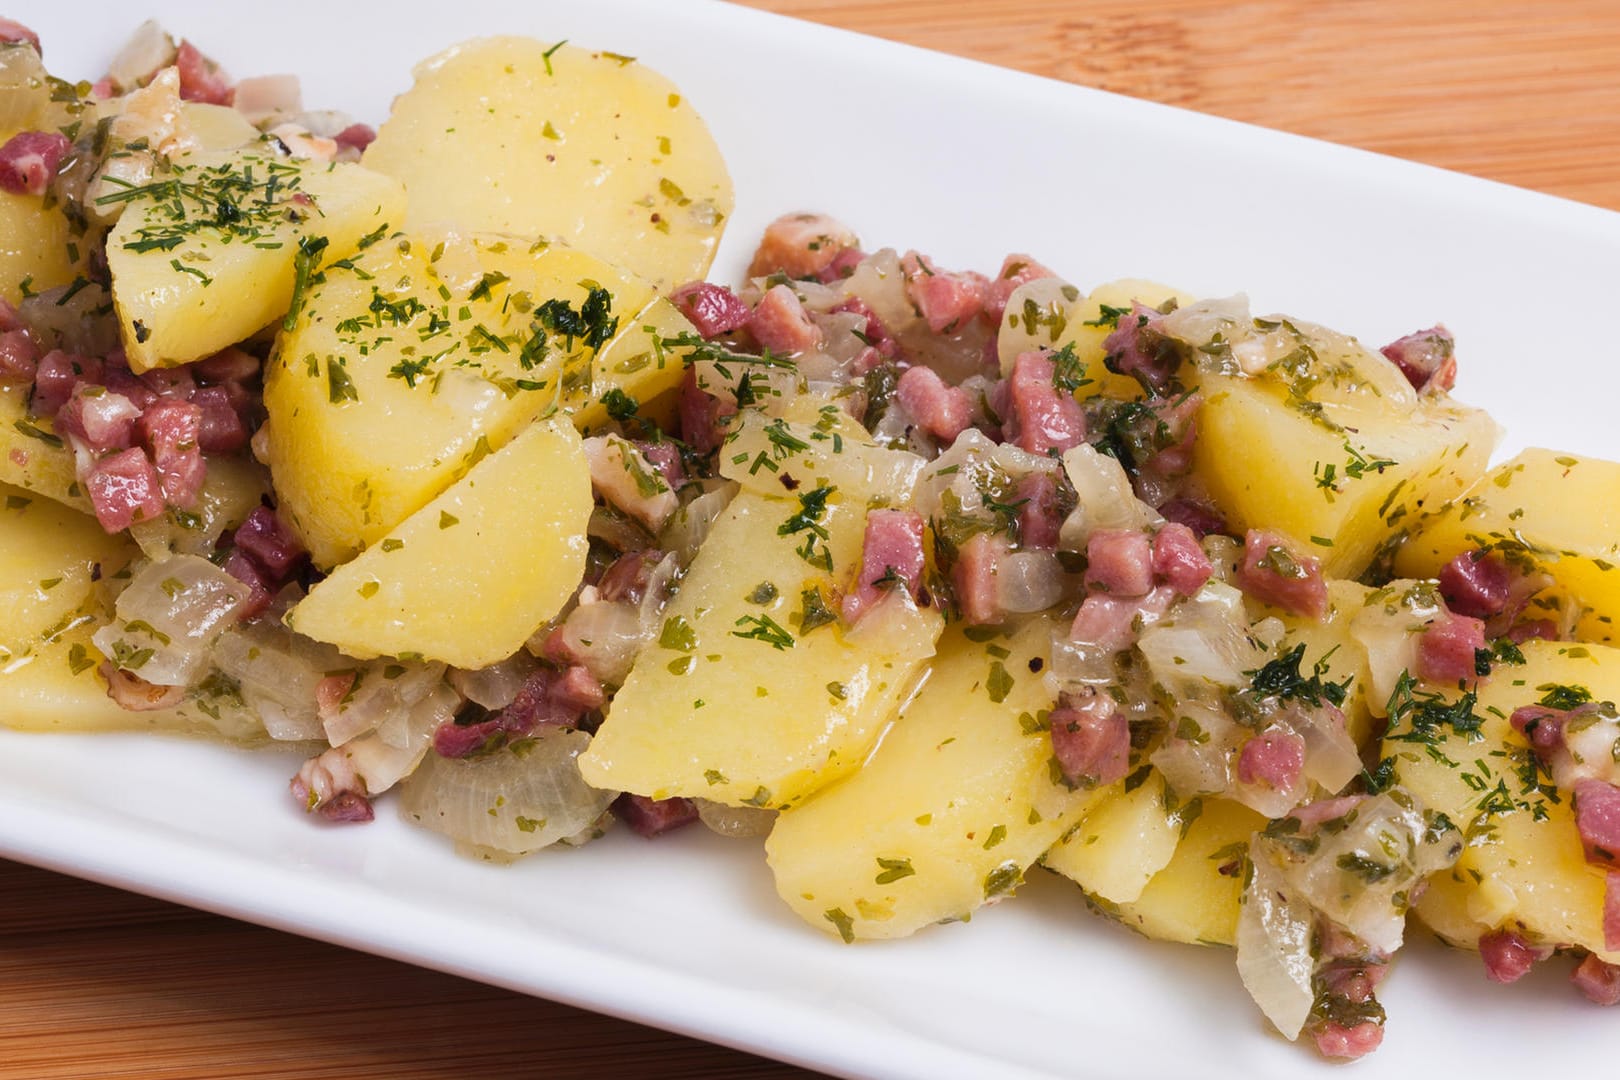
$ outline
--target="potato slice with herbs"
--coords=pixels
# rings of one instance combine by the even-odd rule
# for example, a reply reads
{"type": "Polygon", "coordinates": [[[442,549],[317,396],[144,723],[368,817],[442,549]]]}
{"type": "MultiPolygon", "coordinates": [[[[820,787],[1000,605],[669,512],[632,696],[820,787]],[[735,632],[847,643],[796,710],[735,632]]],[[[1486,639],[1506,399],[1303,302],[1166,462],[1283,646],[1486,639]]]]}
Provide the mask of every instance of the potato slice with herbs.
{"type": "Polygon", "coordinates": [[[1046,867],[1078,883],[1088,894],[1109,902],[1120,903],[1137,900],[1151,878],[1169,863],[1181,838],[1184,816],[1167,784],[1157,772],[1148,771],[1143,775],[1132,775],[1097,804],[1074,831],[1057,842],[1041,859],[1046,867]]]}
{"type": "Polygon", "coordinates": [[[77,480],[74,454],[57,433],[50,418],[31,416],[29,408],[32,384],[13,380],[0,380],[0,483],[11,484],[88,514],[92,507],[77,480]]]}
{"type": "Polygon", "coordinates": [[[1036,617],[1008,636],[954,628],[944,636],[927,681],[859,772],[780,815],[765,845],[780,896],[807,922],[846,940],[901,937],[936,922],[967,918],[986,901],[1011,893],[1032,863],[1111,789],[1073,790],[1053,779],[1051,742],[1044,720],[1053,700],[1033,666],[1044,667],[1050,656],[1052,623],[1036,617]]]}
{"type": "Polygon", "coordinates": [[[409,227],[442,223],[469,230],[562,239],[649,281],[661,292],[706,274],[734,200],[724,160],[702,120],[669,81],[628,57],[510,36],[469,41],[418,65],[415,86],[400,97],[364,157],[365,165],[401,179],[409,192],[409,227]]]}
{"type": "Polygon", "coordinates": [[[66,217],[56,205],[48,207],[39,196],[0,191],[0,300],[16,305],[23,297],[71,282],[77,269],[79,247],[71,244],[73,234],[66,217]]]}
{"type": "Polygon", "coordinates": [[[593,386],[646,396],[680,379],[681,356],[662,347],[666,331],[690,328],[668,304],[659,307],[649,286],[576,249],[497,236],[448,234],[424,238],[395,236],[326,271],[311,286],[291,330],[282,334],[265,374],[268,460],[284,513],[303,538],[318,566],[333,566],[380,539],[492,450],[497,450],[538,417],[560,407],[591,411],[593,386]]]}
{"type": "Polygon", "coordinates": [[[384,539],[316,585],[286,618],[291,629],[362,659],[396,656],[445,662],[468,670],[487,667],[514,654],[545,621],[555,615],[578,587],[585,565],[587,524],[593,504],[589,476],[580,436],[564,419],[534,424],[389,533],[384,539]]]}
{"type": "Polygon", "coordinates": [[[1620,641],[1620,464],[1546,449],[1530,449],[1493,469],[1465,494],[1422,524],[1416,535],[1398,551],[1394,567],[1404,577],[1433,577],[1457,555],[1488,549],[1522,571],[1550,574],[1556,587],[1532,601],[1529,613],[1568,622],[1576,638],[1613,644],[1620,641]]]}
{"type": "Polygon", "coordinates": [[[106,243],[113,295],[129,365],[136,372],[198,360],[248,337],[285,315],[302,285],[319,268],[350,255],[399,225],[404,212],[404,190],[398,181],[356,165],[287,159],[267,150],[203,151],[175,158],[145,185],[116,188],[98,201],[126,204],[106,243]]]}
{"type": "Polygon", "coordinates": [[[1604,921],[1605,870],[1586,862],[1572,807],[1571,792],[1553,787],[1536,763],[1524,736],[1513,729],[1509,717],[1520,707],[1562,699],[1620,702],[1620,650],[1604,646],[1531,640],[1522,645],[1524,664],[1501,663],[1478,687],[1478,700],[1462,710],[1456,692],[1430,693],[1405,684],[1398,688],[1383,751],[1394,778],[1431,808],[1444,812],[1463,832],[1467,846],[1454,868],[1438,875],[1416,907],[1423,920],[1454,946],[1476,948],[1480,934],[1506,927],[1535,944],[1572,945],[1589,949],[1610,962],[1620,962],[1620,951],[1605,948],[1604,921]]]}

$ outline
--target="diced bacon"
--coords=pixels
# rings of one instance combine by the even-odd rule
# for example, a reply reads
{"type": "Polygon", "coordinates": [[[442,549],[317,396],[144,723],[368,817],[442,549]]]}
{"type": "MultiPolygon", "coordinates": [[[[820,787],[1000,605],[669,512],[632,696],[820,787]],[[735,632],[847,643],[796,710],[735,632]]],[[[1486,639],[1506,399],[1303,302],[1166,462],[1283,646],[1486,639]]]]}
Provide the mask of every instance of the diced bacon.
{"type": "Polygon", "coordinates": [[[860,246],[858,238],[852,230],[835,219],[823,214],[800,212],[782,215],[767,226],[748,270],[748,277],[760,277],[779,272],[796,279],[816,277],[833,263],[843,251],[860,246]]]}
{"type": "Polygon", "coordinates": [[[648,463],[656,470],[663,481],[673,489],[679,489],[687,480],[683,461],[678,446],[670,441],[638,441],[633,444],[648,463]]]}
{"type": "Polygon", "coordinates": [[[1505,636],[1515,644],[1521,644],[1528,640],[1537,639],[1552,641],[1558,641],[1560,636],[1557,624],[1551,619],[1528,620],[1510,627],[1505,636]]]}
{"type": "Polygon", "coordinates": [[[362,153],[377,137],[376,129],[366,123],[352,123],[334,135],[333,139],[339,148],[362,153]]]}
{"type": "Polygon", "coordinates": [[[1013,441],[1022,449],[1035,454],[1059,455],[1080,444],[1086,437],[1085,416],[1073,396],[1054,385],[1055,368],[1051,359],[1041,351],[1022,353],[1015,360],[1011,374],[1007,381],[1011,415],[1008,419],[1013,441]]]}
{"type": "Polygon", "coordinates": [[[1449,391],[1454,386],[1457,369],[1453,336],[1443,325],[1437,326],[1405,336],[1383,347],[1380,352],[1398,367],[1416,390],[1449,391]]]}
{"type": "Polygon", "coordinates": [[[1318,559],[1301,553],[1292,540],[1278,532],[1252,529],[1246,534],[1244,554],[1236,573],[1237,584],[1248,594],[1292,613],[1320,620],[1327,610],[1327,588],[1318,559]]]}
{"type": "Polygon", "coordinates": [[[199,408],[201,415],[198,444],[205,453],[232,453],[242,448],[247,442],[247,432],[240,415],[231,403],[229,391],[220,385],[197,388],[190,401],[199,408]]]}
{"type": "Polygon", "coordinates": [[[133,673],[121,668],[110,662],[103,662],[97,669],[107,683],[109,697],[125,710],[139,712],[171,708],[177,706],[186,698],[188,691],[185,686],[161,685],[150,683],[133,673]]]}
{"type": "Polygon", "coordinates": [[[33,47],[37,53],[42,53],[40,38],[34,31],[19,22],[0,15],[0,43],[25,43],[33,47]]]}
{"type": "Polygon", "coordinates": [[[679,401],[679,408],[682,439],[698,453],[706,454],[717,448],[725,439],[725,418],[735,415],[738,409],[735,403],[718,398],[702,389],[698,382],[695,369],[689,367],[683,381],[679,401]]]}
{"type": "Polygon", "coordinates": [[[217,105],[231,105],[234,99],[234,89],[232,81],[219,65],[202,53],[188,41],[182,39],[174,62],[179,74],[181,99],[217,105]]]}
{"type": "Polygon", "coordinates": [[[585,668],[576,665],[561,673],[543,667],[526,679],[512,702],[486,720],[469,724],[446,722],[436,729],[433,736],[433,749],[443,757],[462,758],[502,744],[507,739],[524,736],[544,726],[578,727],[587,712],[600,707],[605,697],[604,689],[585,668]]]}
{"type": "Polygon", "coordinates": [[[747,304],[726,286],[697,281],[678,287],[670,296],[671,301],[706,340],[741,329],[747,325],[751,312],[747,304]]]}
{"type": "Polygon", "coordinates": [[[652,838],[698,820],[696,804],[690,799],[680,797],[658,800],[625,792],[611,806],[612,812],[639,836],[652,838]]]}
{"type": "Polygon", "coordinates": [[[626,601],[632,604],[640,604],[651,582],[653,569],[665,558],[665,552],[650,548],[623,554],[608,566],[597,586],[599,598],[604,602],[626,601]]]}
{"type": "MultiPolygon", "coordinates": [[[[899,356],[899,345],[886,325],[871,307],[858,297],[851,297],[830,309],[830,313],[851,313],[859,315],[867,321],[861,332],[870,346],[884,358],[893,359],[899,356]]],[[[854,374],[865,374],[864,370],[855,369],[854,374]]]]}
{"type": "Polygon", "coordinates": [[[865,526],[861,568],[852,589],[845,596],[841,612],[846,623],[854,624],[864,612],[884,598],[892,587],[901,586],[915,598],[920,592],[925,560],[923,547],[924,523],[922,515],[911,510],[875,509],[868,513],[865,526]]]}
{"type": "Polygon", "coordinates": [[[59,433],[72,436],[97,453],[131,447],[136,423],[143,411],[124,396],[96,385],[80,382],[74,389],[68,401],[57,414],[56,426],[59,433]]]}
{"type": "Polygon", "coordinates": [[[0,378],[32,380],[35,376],[39,359],[38,350],[27,331],[20,329],[0,330],[0,378]]]}
{"type": "Polygon", "coordinates": [[[1087,542],[1087,568],[1085,572],[1085,584],[1091,590],[1118,597],[1138,597],[1146,595],[1153,586],[1153,555],[1152,542],[1145,534],[1137,530],[1099,529],[1092,533],[1087,542]]]}
{"type": "Polygon", "coordinates": [[[132,523],[157,518],[165,509],[160,480],[151,462],[139,448],[129,448],[97,461],[84,479],[84,486],[98,522],[107,533],[116,533],[128,528],[132,523]]]}
{"type": "Polygon", "coordinates": [[[1166,502],[1158,508],[1161,515],[1168,521],[1186,526],[1200,539],[1210,535],[1224,534],[1228,526],[1223,516],[1213,508],[1200,502],[1183,497],[1177,497],[1166,502]]]}
{"type": "Polygon", "coordinates": [[[208,385],[230,382],[245,382],[259,375],[261,368],[260,360],[252,354],[238,347],[232,346],[194,363],[190,367],[196,379],[208,385]]]}
{"type": "Polygon", "coordinates": [[[989,283],[983,275],[972,271],[951,272],[939,270],[927,257],[914,252],[908,252],[901,264],[906,279],[905,292],[933,333],[943,333],[957,330],[982,312],[989,283]]]}
{"type": "Polygon", "coordinates": [[[832,261],[815,276],[824,284],[829,284],[843,280],[853,275],[854,271],[865,258],[865,253],[858,247],[848,247],[839,251],[832,261]]]}
{"type": "Polygon", "coordinates": [[[678,496],[630,440],[611,435],[587,438],[583,446],[593,488],[606,502],[639,521],[655,535],[679,506],[678,496]]]}
{"type": "Polygon", "coordinates": [[[206,469],[198,444],[202,412],[197,406],[188,402],[164,400],[157,403],[141,414],[139,425],[143,443],[147,447],[159,476],[165,501],[170,505],[190,510],[195,507],[205,479],[206,469]]]}
{"type": "Polygon", "coordinates": [[[1588,862],[1601,866],[1614,866],[1620,863],[1620,787],[1601,780],[1583,779],[1574,784],[1574,809],[1577,827],[1588,862]]]}
{"type": "Polygon", "coordinates": [[[1571,978],[1575,986],[1594,1004],[1609,1006],[1620,1004],[1620,965],[1607,963],[1595,955],[1588,955],[1575,969],[1571,978]]]}
{"type": "Polygon", "coordinates": [[[160,400],[189,401],[196,390],[196,382],[190,369],[185,366],[167,368],[155,368],[137,376],[138,380],[160,400]]]}
{"type": "Polygon", "coordinates": [[[1365,1056],[1378,1048],[1382,1041],[1384,1030],[1383,1025],[1367,1019],[1348,1027],[1333,1021],[1327,1021],[1312,1032],[1318,1051],[1327,1059],[1352,1060],[1365,1056]]]}
{"type": "Polygon", "coordinates": [[[922,366],[909,367],[901,374],[896,387],[896,395],[901,404],[923,429],[942,443],[949,444],[972,423],[972,403],[967,393],[958,387],[949,385],[932,369],[922,366]]]}
{"type": "Polygon", "coordinates": [[[335,823],[363,823],[373,819],[373,813],[363,778],[358,773],[348,755],[342,748],[332,748],[306,761],[288,785],[295,800],[307,813],[318,813],[324,818],[335,823]]]}
{"type": "Polygon", "coordinates": [[[17,330],[26,329],[26,324],[22,321],[16,308],[2,297],[0,297],[0,332],[7,332],[17,330]]]}
{"type": "Polygon", "coordinates": [[[108,355],[103,363],[101,382],[109,390],[127,398],[143,411],[158,400],[158,395],[145,383],[131,372],[121,350],[108,355]]]}
{"type": "Polygon", "coordinates": [[[353,791],[344,791],[317,807],[317,812],[324,818],[335,823],[365,823],[374,820],[374,810],[369,799],[365,796],[353,791]]]}
{"type": "Polygon", "coordinates": [[[58,132],[24,131],[13,136],[0,147],[0,190],[19,195],[41,196],[45,193],[62,160],[71,149],[71,142],[58,132]]]}
{"type": "Polygon", "coordinates": [[[1000,561],[1012,549],[1005,537],[989,533],[977,533],[962,544],[957,553],[957,560],[951,571],[951,579],[958,610],[964,622],[969,626],[1001,622],[1008,614],[1001,607],[996,578],[1000,561]]]}
{"type": "Polygon", "coordinates": [[[996,277],[990,282],[985,291],[983,310],[992,323],[999,323],[1004,314],[1011,294],[1019,287],[1028,282],[1057,276],[1054,272],[1028,255],[1014,253],[1006,257],[996,277]]]}
{"type": "Polygon", "coordinates": [[[1243,745],[1237,765],[1238,780],[1246,784],[1260,784],[1278,791],[1286,791],[1298,783],[1303,771],[1306,749],[1304,739],[1293,732],[1278,728],[1273,728],[1251,738],[1243,745]]]}
{"type": "Polygon", "coordinates": [[[1307,827],[1313,827],[1343,818],[1367,798],[1363,795],[1346,796],[1320,799],[1299,806],[1289,812],[1288,816],[1297,820],[1307,827]]]}
{"type": "Polygon", "coordinates": [[[1376,949],[1369,957],[1369,947],[1353,935],[1339,929],[1327,920],[1319,920],[1318,941],[1321,962],[1317,974],[1328,993],[1356,1004],[1361,1004],[1373,1000],[1376,990],[1388,973],[1388,962],[1377,959],[1376,949]]]}
{"type": "Polygon", "coordinates": [[[1174,599],[1174,591],[1160,586],[1139,599],[1097,594],[1089,595],[1081,604],[1070,629],[1069,636],[1072,641],[1079,642],[1100,653],[1117,653],[1132,646],[1137,639],[1143,624],[1153,621],[1165,614],[1174,599]]]}
{"type": "Polygon", "coordinates": [[[1162,527],[1154,537],[1152,544],[1152,567],[1154,579],[1168,585],[1182,596],[1191,596],[1201,588],[1213,574],[1213,567],[1196,534],[1187,525],[1171,522],[1162,527]]]}
{"type": "Polygon", "coordinates": [[[1058,499],[1058,484],[1054,473],[1043,471],[1027,473],[1017,483],[1015,497],[1019,503],[1018,528],[1020,543],[1024,549],[1055,550],[1060,537],[1062,521],[1058,499]]]}
{"type": "Polygon", "coordinates": [[[1450,684],[1476,679],[1476,653],[1486,647],[1485,624],[1478,618],[1443,611],[1422,630],[1417,645],[1416,665],[1418,677],[1432,682],[1450,684]]]}
{"type": "Polygon", "coordinates": [[[279,583],[292,574],[307,554],[296,534],[282,522],[275,512],[263,506],[254,509],[234,533],[235,547],[249,556],[279,583]]]}
{"type": "Polygon", "coordinates": [[[1507,606],[1513,572],[1502,558],[1481,550],[1458,555],[1442,568],[1438,576],[1440,591],[1450,609],[1459,614],[1487,620],[1502,613],[1507,606]]]}
{"type": "Polygon", "coordinates": [[[1203,403],[1202,394],[1193,393],[1171,398],[1150,400],[1145,404],[1151,416],[1152,431],[1149,441],[1155,449],[1139,464],[1139,468],[1166,478],[1183,477],[1191,471],[1194,463],[1194,450],[1197,434],[1197,418],[1203,403]]]}
{"type": "Polygon", "coordinates": [[[823,341],[822,331],[812,319],[793,290],[788,285],[777,285],[767,290],[749,316],[748,328],[760,345],[774,353],[785,355],[795,355],[817,348],[823,341]]]}
{"type": "Polygon", "coordinates": [[[1070,783],[1091,787],[1108,785],[1124,777],[1129,767],[1130,737],[1127,719],[1109,696],[1089,689],[1083,694],[1066,694],[1048,716],[1054,754],[1064,775],[1070,783]]]}
{"type": "Polygon", "coordinates": [[[1498,930],[1481,935],[1478,941],[1478,948],[1485,967],[1487,978],[1494,982],[1506,984],[1516,981],[1524,976],[1541,957],[1536,950],[1521,936],[1511,930],[1498,930]]]}
{"type": "Polygon", "coordinates": [[[251,558],[239,549],[232,549],[226,558],[221,568],[237,580],[249,586],[250,594],[240,613],[242,619],[254,619],[268,609],[274,598],[272,587],[276,584],[268,573],[251,558]]]}
{"type": "Polygon", "coordinates": [[[1170,388],[1175,370],[1179,365],[1179,357],[1171,345],[1154,334],[1148,333],[1163,316],[1159,311],[1133,300],[1132,311],[1120,316],[1114,329],[1104,341],[1105,362],[1109,370],[1134,378],[1153,394],[1162,395],[1170,388]]]}

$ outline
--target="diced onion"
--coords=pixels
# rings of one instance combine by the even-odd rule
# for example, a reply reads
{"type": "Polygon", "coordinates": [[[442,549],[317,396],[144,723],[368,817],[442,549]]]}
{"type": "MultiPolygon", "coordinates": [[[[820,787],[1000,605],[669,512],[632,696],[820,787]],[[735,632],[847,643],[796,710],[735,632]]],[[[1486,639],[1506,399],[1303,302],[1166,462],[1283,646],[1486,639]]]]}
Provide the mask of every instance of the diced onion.
{"type": "Polygon", "coordinates": [[[1063,467],[1077,493],[1077,505],[1063,524],[1060,535],[1060,548],[1082,552],[1091,533],[1099,529],[1117,529],[1138,531],[1159,520],[1158,514],[1135,497],[1129,478],[1117,459],[1100,453],[1089,444],[1083,443],[1062,455],[1063,467]]]}
{"type": "Polygon", "coordinates": [[[1243,895],[1236,936],[1236,963],[1241,980],[1255,1002],[1280,1033],[1291,1040],[1297,1038],[1314,1004],[1313,978],[1315,964],[1311,952],[1313,917],[1310,906],[1294,896],[1258,841],[1250,844],[1252,873],[1243,895]]]}
{"type": "Polygon", "coordinates": [[[294,634],[273,620],[260,619],[226,631],[215,644],[212,655],[214,665],[237,684],[242,703],[259,715],[270,738],[285,741],[315,740],[326,736],[316,709],[316,688],[329,671],[346,665],[335,647],[294,634]]]}
{"type": "Polygon", "coordinates": [[[706,827],[723,836],[741,838],[764,836],[769,833],[779,812],[773,809],[744,806],[738,807],[696,798],[695,803],[699,818],[706,827]]]}
{"type": "Polygon", "coordinates": [[[449,682],[463,697],[489,710],[501,709],[513,701],[522,685],[539,665],[527,652],[520,652],[506,660],[479,670],[454,670],[449,673],[449,682]]]}
{"type": "Polygon", "coordinates": [[[999,561],[996,568],[996,587],[1000,606],[1006,611],[1019,614],[1043,611],[1062,600],[1068,579],[1054,551],[1032,551],[1011,552],[999,561]]]}
{"type": "MultiPolygon", "coordinates": [[[[355,672],[355,682],[339,708],[325,712],[323,719],[326,736],[333,746],[342,746],[370,732],[377,732],[386,744],[395,747],[410,746],[424,702],[436,696],[442,688],[459,704],[459,696],[444,685],[445,664],[439,663],[407,663],[390,660],[377,660],[359,666],[355,672]]],[[[436,702],[430,702],[425,711],[436,709],[436,702]]]]}
{"type": "Polygon", "coordinates": [[[687,503],[672,516],[665,526],[659,538],[660,548],[673,553],[681,566],[688,565],[711,529],[714,522],[729,504],[738,489],[734,482],[722,481],[687,503]]]}
{"type": "Polygon", "coordinates": [[[591,736],[578,730],[543,729],[538,735],[483,757],[456,760],[432,754],[402,786],[401,809],[407,820],[462,842],[519,856],[577,834],[592,825],[614,799],[616,793],[592,789],[581,777],[575,759],[589,746],[591,736]]]}
{"type": "Polygon", "coordinates": [[[149,563],[135,575],[116,601],[114,621],[93,634],[94,645],[117,666],[157,685],[188,686],[199,680],[208,667],[210,653],[219,636],[233,623],[249,595],[249,588],[202,557],[179,555],[149,563]]]}
{"type": "Polygon", "coordinates": [[[128,92],[157,70],[173,63],[177,52],[175,42],[155,19],[149,19],[140,24],[108,64],[107,73],[114,87],[121,92],[128,92]]]}

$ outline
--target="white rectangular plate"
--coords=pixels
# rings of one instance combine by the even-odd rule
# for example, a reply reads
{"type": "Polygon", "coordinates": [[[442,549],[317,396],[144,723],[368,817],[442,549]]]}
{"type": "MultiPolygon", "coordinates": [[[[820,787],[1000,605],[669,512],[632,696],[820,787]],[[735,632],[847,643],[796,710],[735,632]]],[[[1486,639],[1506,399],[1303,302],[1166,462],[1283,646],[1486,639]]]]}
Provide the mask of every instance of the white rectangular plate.
{"type": "MultiPolygon", "coordinates": [[[[264,6],[97,0],[28,13],[57,72],[93,79],[136,21],[150,12],[243,75],[293,70],[304,78],[305,101],[379,122],[416,61],[473,33],[520,32],[633,54],[673,78],[707,118],[733,169],[738,206],[714,276],[736,281],[763,224],[784,210],[822,208],[856,227],[869,246],[918,247],[946,265],[993,270],[1007,251],[1028,251],[1084,287],[1118,276],[1154,277],[1206,296],[1248,290],[1259,310],[1283,310],[1381,342],[1443,319],[1459,339],[1461,397],[1490,408],[1509,426],[1509,442],[1620,456],[1614,420],[1616,348],[1606,327],[1620,280],[1620,215],[1426,168],[701,1],[492,2],[447,9],[422,0],[345,4],[299,0],[264,6]]],[[[547,852],[506,869],[471,863],[387,811],[369,828],[318,828],[285,795],[295,759],[156,737],[28,736],[0,730],[0,854],[840,1073],[868,1077],[1301,1076],[1329,1068],[1270,1033],[1240,987],[1228,953],[1145,943],[1087,914],[1074,888],[1040,874],[1012,902],[900,943],[844,947],[798,922],[775,898],[759,848],[692,830],[649,844],[623,830],[583,850],[547,852]]],[[[1457,1062],[1489,1061],[1496,1075],[1566,1075],[1613,1052],[1614,1017],[1581,1001],[1553,965],[1509,989],[1485,983],[1476,958],[1421,945],[1402,957],[1384,995],[1391,1015],[1385,1046],[1357,1074],[1413,1075],[1457,1062]]]]}

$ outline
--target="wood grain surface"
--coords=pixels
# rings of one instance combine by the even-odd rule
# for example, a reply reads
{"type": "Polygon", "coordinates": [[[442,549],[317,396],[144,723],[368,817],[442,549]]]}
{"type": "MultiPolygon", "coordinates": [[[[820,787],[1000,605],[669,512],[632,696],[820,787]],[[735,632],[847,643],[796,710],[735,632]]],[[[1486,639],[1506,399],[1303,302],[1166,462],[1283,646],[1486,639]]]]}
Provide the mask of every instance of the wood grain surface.
{"type": "MultiPolygon", "coordinates": [[[[754,6],[1074,82],[1373,149],[1620,210],[1620,4],[1612,0],[1537,2],[1394,0],[1167,0],[1127,4],[1083,0],[748,0],[754,6]]],[[[706,1044],[0,861],[0,1078],[336,1078],[589,1077],[787,1078],[812,1074],[706,1044]]]]}

